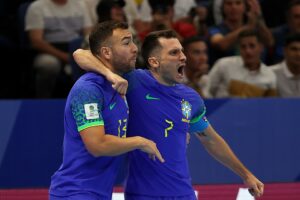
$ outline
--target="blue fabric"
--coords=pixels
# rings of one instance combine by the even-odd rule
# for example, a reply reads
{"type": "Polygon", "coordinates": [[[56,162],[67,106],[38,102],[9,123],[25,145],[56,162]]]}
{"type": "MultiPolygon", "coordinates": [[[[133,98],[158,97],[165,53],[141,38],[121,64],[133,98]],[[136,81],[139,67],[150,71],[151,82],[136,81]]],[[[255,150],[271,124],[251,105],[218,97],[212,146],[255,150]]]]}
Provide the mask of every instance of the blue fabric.
{"type": "Polygon", "coordinates": [[[104,126],[106,134],[110,134],[121,137],[126,137],[126,130],[128,114],[128,108],[123,98],[112,88],[110,83],[102,76],[92,73],[87,73],[80,78],[75,84],[71,90],[68,96],[65,109],[65,128],[63,160],[62,164],[52,177],[50,189],[50,194],[58,196],[68,196],[82,192],[82,191],[94,193],[107,199],[111,198],[114,181],[120,165],[121,156],[112,157],[104,156],[96,158],[87,151],[78,131],[78,129],[84,127],[86,128],[97,125],[101,125],[100,121],[104,120],[104,126]]]}
{"type": "Polygon", "coordinates": [[[190,120],[196,117],[205,110],[204,102],[198,94],[193,90],[181,84],[173,86],[165,86],[157,82],[148,70],[136,70],[126,76],[129,83],[129,89],[127,95],[127,99],[130,111],[128,129],[128,136],[140,136],[148,138],[155,142],[165,160],[165,163],[150,160],[147,154],[138,150],[129,153],[129,172],[126,184],[126,193],[135,194],[153,196],[181,196],[190,195],[194,193],[191,182],[186,155],[186,136],[189,129],[189,124],[190,120]]]}

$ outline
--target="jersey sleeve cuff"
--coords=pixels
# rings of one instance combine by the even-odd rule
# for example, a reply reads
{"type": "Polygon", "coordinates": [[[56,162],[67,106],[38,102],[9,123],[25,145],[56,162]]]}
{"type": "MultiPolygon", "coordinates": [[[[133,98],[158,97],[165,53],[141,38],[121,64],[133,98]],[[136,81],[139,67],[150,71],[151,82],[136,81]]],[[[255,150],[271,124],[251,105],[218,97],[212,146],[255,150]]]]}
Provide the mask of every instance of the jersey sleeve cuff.
{"type": "Polygon", "coordinates": [[[189,133],[193,133],[202,132],[209,126],[209,123],[206,117],[205,116],[206,110],[204,110],[200,115],[194,118],[190,121],[189,133]]]}
{"type": "Polygon", "coordinates": [[[77,129],[79,132],[87,128],[95,126],[99,126],[104,125],[104,121],[102,120],[100,121],[98,121],[87,123],[83,125],[78,127],[77,129]]]}

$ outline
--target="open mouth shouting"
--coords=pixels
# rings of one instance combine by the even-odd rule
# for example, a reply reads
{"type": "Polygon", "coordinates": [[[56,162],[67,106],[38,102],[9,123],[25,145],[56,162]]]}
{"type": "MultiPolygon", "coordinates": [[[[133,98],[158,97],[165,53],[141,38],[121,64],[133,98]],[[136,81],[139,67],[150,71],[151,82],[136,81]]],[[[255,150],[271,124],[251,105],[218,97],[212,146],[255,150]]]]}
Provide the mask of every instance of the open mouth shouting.
{"type": "Polygon", "coordinates": [[[184,75],[184,70],[185,64],[183,64],[179,65],[179,67],[177,69],[178,75],[177,73],[177,78],[182,79],[183,79],[184,75]]]}

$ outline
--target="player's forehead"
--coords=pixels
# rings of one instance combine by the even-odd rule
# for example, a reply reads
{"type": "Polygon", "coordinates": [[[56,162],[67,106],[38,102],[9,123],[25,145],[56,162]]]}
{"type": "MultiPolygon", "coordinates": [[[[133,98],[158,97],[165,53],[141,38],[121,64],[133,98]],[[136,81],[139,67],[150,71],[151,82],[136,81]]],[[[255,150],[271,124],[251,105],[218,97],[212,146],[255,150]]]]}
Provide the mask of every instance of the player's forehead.
{"type": "Polygon", "coordinates": [[[183,50],[183,48],[180,42],[177,38],[159,38],[159,41],[162,48],[162,50],[167,52],[171,50],[176,49],[183,50]]]}
{"type": "Polygon", "coordinates": [[[113,30],[113,34],[112,36],[113,40],[121,41],[125,39],[126,38],[132,38],[132,34],[128,29],[124,29],[118,28],[113,30]]]}

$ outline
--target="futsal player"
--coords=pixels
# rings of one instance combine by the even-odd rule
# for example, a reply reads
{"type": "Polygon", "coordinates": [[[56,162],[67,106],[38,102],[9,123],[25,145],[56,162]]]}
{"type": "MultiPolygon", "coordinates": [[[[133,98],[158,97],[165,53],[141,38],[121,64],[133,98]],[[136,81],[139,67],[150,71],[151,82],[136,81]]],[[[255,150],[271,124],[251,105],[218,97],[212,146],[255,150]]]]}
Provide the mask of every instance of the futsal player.
{"type": "MultiPolygon", "coordinates": [[[[121,158],[119,155],[135,149],[138,149],[148,154],[153,158],[157,157],[162,162],[164,162],[154,142],[139,136],[133,137],[126,137],[126,130],[128,118],[128,108],[126,102],[112,87],[110,83],[102,75],[95,73],[85,73],[75,84],[71,90],[66,101],[64,123],[65,130],[63,152],[63,160],[62,164],[52,177],[49,195],[50,200],[56,200],[60,199],[69,200],[111,200],[114,181],[120,165],[121,158]]],[[[127,24],[114,22],[106,22],[98,24],[90,35],[91,47],[92,52],[111,70],[116,73],[122,75],[124,71],[134,68],[137,51],[137,46],[133,43],[131,34],[128,30],[127,24]]]]}
{"type": "MultiPolygon", "coordinates": [[[[130,112],[129,116],[128,135],[133,136],[142,136],[155,141],[163,156],[166,162],[165,163],[149,162],[147,156],[137,151],[133,151],[129,153],[129,171],[125,187],[125,200],[195,200],[196,198],[191,182],[186,155],[186,133],[189,132],[196,135],[204,146],[212,156],[229,168],[242,178],[247,187],[253,189],[253,195],[257,197],[262,195],[264,186],[238,159],[224,140],[213,128],[205,117],[205,106],[203,101],[196,91],[180,83],[183,81],[183,70],[186,60],[182,47],[174,32],[169,30],[151,32],[145,39],[142,46],[142,55],[147,64],[149,70],[136,70],[124,75],[129,84],[128,90],[126,95],[128,102],[130,112]]],[[[78,50],[74,55],[75,59],[81,66],[87,70],[93,70],[103,74],[104,65],[88,51],[78,50]]],[[[110,77],[110,72],[107,72],[106,76],[110,77]]]]}

